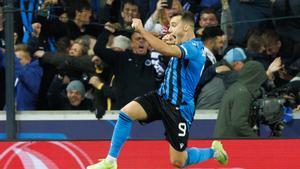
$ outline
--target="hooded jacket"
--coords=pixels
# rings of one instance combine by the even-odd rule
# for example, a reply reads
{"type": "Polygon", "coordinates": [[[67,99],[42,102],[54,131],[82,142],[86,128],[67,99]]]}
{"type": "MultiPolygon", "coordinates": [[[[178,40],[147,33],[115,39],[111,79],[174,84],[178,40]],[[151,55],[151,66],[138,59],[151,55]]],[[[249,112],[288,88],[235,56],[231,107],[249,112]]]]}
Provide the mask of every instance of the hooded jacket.
{"type": "Polygon", "coordinates": [[[267,78],[264,68],[262,64],[256,61],[248,61],[244,66],[239,73],[238,79],[235,83],[231,85],[225,93],[221,103],[218,116],[215,127],[214,136],[218,138],[224,138],[247,137],[256,137],[257,135],[251,127],[249,121],[251,105],[255,98],[257,98],[259,89],[262,84],[267,78]]]}

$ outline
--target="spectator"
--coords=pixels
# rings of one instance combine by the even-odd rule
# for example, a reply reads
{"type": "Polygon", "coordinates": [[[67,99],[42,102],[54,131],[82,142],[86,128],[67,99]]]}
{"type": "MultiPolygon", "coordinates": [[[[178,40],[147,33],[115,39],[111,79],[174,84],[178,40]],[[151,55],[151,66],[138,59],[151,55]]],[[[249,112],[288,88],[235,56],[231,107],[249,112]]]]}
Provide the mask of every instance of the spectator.
{"type": "MultiPolygon", "coordinates": [[[[28,46],[21,44],[15,46],[15,80],[16,98],[15,96],[16,102],[16,109],[19,110],[35,110],[37,105],[38,91],[39,93],[40,84],[43,73],[42,69],[39,65],[39,61],[31,58],[30,53],[28,46]]],[[[1,66],[4,66],[4,58],[2,54],[0,56],[0,60],[1,66]]]]}
{"type": "Polygon", "coordinates": [[[132,1],[127,1],[123,2],[121,14],[122,18],[121,22],[123,26],[123,28],[127,29],[131,29],[131,25],[133,17],[134,18],[140,18],[140,13],[138,5],[132,1]]]}
{"type": "Polygon", "coordinates": [[[28,47],[25,45],[20,44],[15,46],[15,53],[17,60],[15,63],[16,83],[15,81],[16,91],[16,106],[17,110],[35,110],[37,105],[37,100],[39,92],[40,84],[43,74],[43,70],[39,65],[39,61],[31,58],[28,47]]]}
{"type": "Polygon", "coordinates": [[[111,49],[115,51],[125,51],[130,48],[130,39],[125,36],[121,35],[116,36],[114,37],[112,42],[111,49]]]}
{"type": "Polygon", "coordinates": [[[98,25],[92,24],[91,23],[92,10],[90,4],[88,0],[77,0],[70,2],[67,4],[69,8],[68,7],[69,11],[68,16],[69,17],[68,22],[62,22],[59,20],[52,20],[44,21],[48,18],[41,18],[39,22],[47,23],[47,24],[42,31],[43,38],[45,35],[47,40],[49,36],[50,37],[54,37],[56,41],[60,38],[65,36],[73,40],[83,35],[90,35],[96,37],[103,30],[98,25]]]}
{"type": "Polygon", "coordinates": [[[239,76],[237,80],[225,93],[221,103],[215,127],[214,136],[218,138],[226,138],[249,137],[258,137],[257,133],[252,129],[253,125],[250,120],[250,111],[253,101],[257,98],[259,93],[259,89],[263,82],[267,79],[266,74],[264,68],[260,62],[254,61],[248,61],[244,66],[239,73],[239,76]]]}
{"type": "Polygon", "coordinates": [[[220,26],[221,28],[224,32],[228,41],[226,47],[227,47],[229,42],[231,42],[233,35],[234,30],[233,29],[232,17],[231,10],[229,6],[228,0],[221,0],[222,5],[221,22],[220,26]]]}
{"type": "Polygon", "coordinates": [[[106,109],[108,111],[112,110],[112,107],[114,107],[116,98],[114,98],[114,96],[112,88],[115,76],[111,74],[109,75],[110,81],[106,81],[101,78],[97,76],[92,76],[89,81],[89,85],[90,83],[94,88],[93,94],[94,98],[93,100],[96,113],[96,118],[98,119],[102,118],[105,113],[106,109]]]}
{"type": "Polygon", "coordinates": [[[218,26],[219,22],[216,14],[214,10],[215,9],[213,9],[207,8],[209,9],[205,9],[201,11],[200,16],[198,23],[199,27],[197,31],[196,32],[197,36],[200,37],[202,36],[203,31],[205,27],[214,26],[218,26]]]}
{"type": "Polygon", "coordinates": [[[279,76],[275,76],[275,81],[276,86],[280,86],[284,84],[289,82],[293,77],[292,75],[296,75],[297,72],[290,69],[290,66],[293,60],[295,60],[296,56],[294,52],[294,48],[293,43],[288,40],[287,39],[283,41],[275,31],[273,30],[268,29],[263,32],[262,37],[263,40],[266,45],[266,53],[268,57],[273,59],[277,57],[280,57],[282,61],[282,64],[286,65],[281,69],[277,71],[279,76]]]}
{"type": "Polygon", "coordinates": [[[223,38],[224,33],[219,27],[215,26],[212,27],[206,27],[203,32],[202,38],[201,38],[204,44],[204,53],[206,56],[207,61],[206,59],[205,69],[214,64],[220,59],[215,56],[219,55],[219,51],[223,48],[224,42],[224,36],[223,38]]]}
{"type": "Polygon", "coordinates": [[[215,26],[211,27],[206,27],[203,32],[202,40],[204,45],[204,49],[203,53],[206,57],[205,68],[204,66],[203,74],[197,86],[195,94],[195,101],[199,99],[197,98],[201,91],[204,85],[209,81],[212,76],[211,73],[214,73],[210,71],[205,70],[209,67],[217,63],[217,59],[215,55],[218,55],[219,51],[223,48],[224,43],[224,39],[223,37],[224,33],[219,27],[215,26]]]}
{"type": "Polygon", "coordinates": [[[92,109],[92,101],[89,99],[85,98],[85,88],[82,82],[78,80],[74,80],[70,82],[70,79],[67,77],[62,77],[58,75],[54,79],[51,84],[48,93],[48,101],[51,109],[58,110],[88,110],[92,109]]]}
{"type": "Polygon", "coordinates": [[[159,0],[157,3],[156,9],[152,15],[149,18],[145,24],[145,30],[147,31],[156,33],[158,36],[162,36],[166,34],[168,32],[169,26],[169,22],[171,17],[176,13],[182,12],[184,10],[183,9],[179,0],[173,0],[172,5],[173,6],[169,9],[168,7],[167,0],[159,0]]]}
{"type": "Polygon", "coordinates": [[[53,64],[56,56],[63,58],[67,55],[71,45],[70,42],[69,38],[65,37],[61,37],[56,43],[57,51],[54,56],[51,52],[45,52],[41,50],[36,51],[34,55],[35,57],[39,58],[40,65],[43,69],[44,74],[43,75],[40,88],[39,94],[38,105],[37,109],[40,110],[49,110],[48,104],[47,97],[47,93],[51,83],[57,72],[57,68],[59,64],[59,63],[63,62],[62,60],[57,62],[56,64],[53,64]]]}
{"type": "Polygon", "coordinates": [[[104,11],[103,16],[101,23],[111,22],[113,23],[117,22],[120,23],[122,29],[129,30],[133,29],[131,28],[132,18],[140,18],[140,13],[139,6],[132,0],[125,0],[120,4],[117,2],[119,1],[111,0],[107,0],[103,10],[104,11]],[[121,5],[121,11],[118,11],[120,8],[117,6],[120,5],[121,5]]]}
{"type": "Polygon", "coordinates": [[[246,59],[247,58],[245,53],[244,53],[243,49],[239,48],[234,48],[230,50],[229,50],[224,57],[224,60],[221,61],[215,65],[212,65],[209,69],[213,68],[215,73],[213,78],[203,87],[199,95],[196,106],[197,109],[218,109],[225,91],[232,84],[236,81],[239,72],[243,66],[246,59]]]}
{"type": "Polygon", "coordinates": [[[106,43],[110,34],[109,29],[112,33],[116,31],[111,24],[106,24],[106,29],[100,37],[99,35],[96,45],[94,49],[96,55],[97,55],[106,63],[111,67],[115,77],[114,83],[113,87],[115,91],[116,105],[112,108],[119,109],[125,105],[132,99],[140,95],[142,95],[156,88],[158,85],[155,79],[155,71],[152,65],[149,50],[149,45],[141,35],[140,33],[134,32],[131,37],[131,50],[127,50],[124,52],[117,52],[111,49],[106,48],[106,43]]]}
{"type": "Polygon", "coordinates": [[[224,32],[224,45],[222,51],[223,51],[227,48],[228,44],[228,41],[232,39],[233,30],[232,25],[232,20],[231,11],[228,4],[228,0],[222,0],[222,9],[221,20],[221,24],[219,25],[219,21],[216,13],[214,9],[212,8],[208,8],[201,11],[200,16],[198,23],[199,27],[197,31],[196,30],[197,37],[201,37],[205,28],[206,27],[213,26],[220,26],[220,27],[224,32]]]}
{"type": "Polygon", "coordinates": [[[59,21],[64,22],[62,23],[67,23],[69,19],[68,14],[68,10],[66,9],[71,7],[66,5],[68,4],[67,3],[66,0],[45,0],[43,4],[41,5],[40,9],[40,13],[43,13],[44,15],[48,15],[48,17],[51,18],[54,16],[49,16],[50,15],[54,15],[58,16],[59,21]]]}
{"type": "Polygon", "coordinates": [[[248,34],[249,38],[248,37],[246,51],[248,57],[253,60],[260,62],[264,67],[266,71],[269,81],[270,79],[268,86],[274,86],[273,81],[274,77],[273,74],[283,68],[283,66],[282,61],[280,57],[275,58],[272,58],[266,54],[266,47],[267,45],[263,38],[263,34],[264,30],[255,28],[251,30],[250,30],[248,34]]]}
{"type": "Polygon", "coordinates": [[[70,49],[69,52],[69,56],[76,57],[87,56],[88,54],[89,47],[88,45],[83,43],[81,39],[76,39],[73,44],[72,44],[70,49]]]}
{"type": "Polygon", "coordinates": [[[263,64],[263,65],[266,71],[271,62],[272,61],[270,57],[269,57],[265,54],[266,46],[262,37],[263,31],[263,29],[257,28],[252,28],[254,29],[250,29],[247,36],[246,49],[247,56],[253,59],[254,60],[258,61],[263,64]]]}

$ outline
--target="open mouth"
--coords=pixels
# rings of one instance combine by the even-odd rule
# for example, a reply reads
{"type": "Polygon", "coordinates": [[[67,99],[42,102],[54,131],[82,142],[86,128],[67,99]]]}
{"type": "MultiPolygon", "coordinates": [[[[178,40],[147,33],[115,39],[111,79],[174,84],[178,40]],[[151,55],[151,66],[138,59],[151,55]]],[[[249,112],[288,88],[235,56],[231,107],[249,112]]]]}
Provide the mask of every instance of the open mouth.
{"type": "Polygon", "coordinates": [[[139,44],[138,49],[143,50],[144,49],[144,45],[140,45],[139,44]]]}
{"type": "Polygon", "coordinates": [[[172,39],[176,40],[176,36],[173,34],[171,34],[172,38],[172,39]]]}

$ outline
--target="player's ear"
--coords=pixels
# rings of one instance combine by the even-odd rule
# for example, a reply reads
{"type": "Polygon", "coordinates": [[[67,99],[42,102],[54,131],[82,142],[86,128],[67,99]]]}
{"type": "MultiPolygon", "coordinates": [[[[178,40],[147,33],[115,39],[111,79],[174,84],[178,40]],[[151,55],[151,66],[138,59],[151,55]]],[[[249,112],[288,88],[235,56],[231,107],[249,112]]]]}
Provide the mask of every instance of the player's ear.
{"type": "Polygon", "coordinates": [[[183,29],[185,32],[188,31],[190,25],[189,24],[185,24],[183,29]]]}

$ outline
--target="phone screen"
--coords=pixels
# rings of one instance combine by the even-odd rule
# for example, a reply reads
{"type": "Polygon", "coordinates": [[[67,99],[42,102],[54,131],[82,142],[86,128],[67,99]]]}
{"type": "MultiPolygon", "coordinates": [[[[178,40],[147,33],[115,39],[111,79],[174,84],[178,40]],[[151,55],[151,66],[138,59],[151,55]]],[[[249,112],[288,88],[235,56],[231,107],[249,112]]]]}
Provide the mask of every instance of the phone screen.
{"type": "Polygon", "coordinates": [[[172,8],[173,0],[167,0],[167,7],[165,8],[171,9],[172,8]]]}

